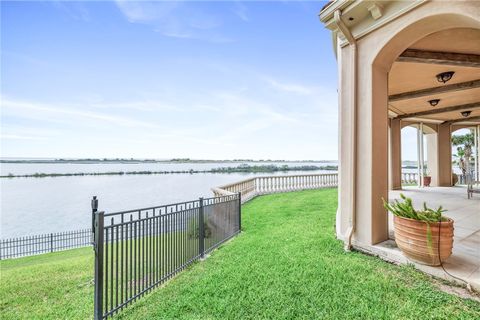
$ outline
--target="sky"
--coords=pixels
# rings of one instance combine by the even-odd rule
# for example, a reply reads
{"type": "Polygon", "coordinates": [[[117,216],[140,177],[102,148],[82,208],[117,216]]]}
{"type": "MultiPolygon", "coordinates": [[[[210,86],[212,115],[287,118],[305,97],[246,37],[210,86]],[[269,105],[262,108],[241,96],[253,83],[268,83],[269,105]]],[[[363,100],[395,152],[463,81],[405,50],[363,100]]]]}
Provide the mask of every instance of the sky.
{"type": "Polygon", "coordinates": [[[319,21],[318,14],[325,1],[315,2],[126,2],[122,1],[84,2],[9,2],[1,1],[1,157],[94,158],[120,158],[265,159],[337,159],[337,84],[336,65],[330,33],[319,21]]]}

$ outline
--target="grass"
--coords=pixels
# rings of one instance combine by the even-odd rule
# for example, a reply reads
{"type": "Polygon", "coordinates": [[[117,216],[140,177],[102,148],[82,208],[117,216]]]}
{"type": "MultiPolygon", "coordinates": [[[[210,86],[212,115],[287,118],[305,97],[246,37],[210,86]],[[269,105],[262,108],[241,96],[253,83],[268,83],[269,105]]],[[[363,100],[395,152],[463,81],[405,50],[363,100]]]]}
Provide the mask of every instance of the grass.
{"type": "Polygon", "coordinates": [[[93,308],[93,286],[92,282],[93,268],[93,251],[90,247],[16,259],[1,261],[0,302],[0,319],[84,319],[91,316],[93,308]]]}
{"type": "MultiPolygon", "coordinates": [[[[325,189],[273,195],[260,197],[243,206],[243,233],[214,252],[210,258],[194,265],[164,286],[147,295],[120,313],[117,319],[362,319],[480,319],[480,304],[472,300],[466,300],[440,291],[429,277],[407,266],[399,267],[360,253],[345,253],[341,243],[334,238],[334,227],[336,204],[336,189],[325,189]]],[[[92,266],[92,248],[87,248],[1,262],[2,277],[0,291],[2,319],[31,319],[88,318],[92,316],[93,305],[92,266]]]]}

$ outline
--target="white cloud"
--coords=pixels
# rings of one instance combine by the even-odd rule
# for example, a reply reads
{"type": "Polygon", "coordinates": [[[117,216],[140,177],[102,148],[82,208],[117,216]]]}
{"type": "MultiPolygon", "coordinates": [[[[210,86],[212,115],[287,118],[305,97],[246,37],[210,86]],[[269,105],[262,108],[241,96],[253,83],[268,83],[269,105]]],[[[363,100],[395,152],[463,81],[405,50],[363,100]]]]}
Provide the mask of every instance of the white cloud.
{"type": "MultiPolygon", "coordinates": [[[[101,96],[93,96],[81,102],[57,103],[36,102],[3,96],[2,107],[8,121],[22,119],[21,123],[32,126],[32,130],[3,130],[6,154],[16,156],[33,154],[47,156],[79,156],[75,152],[87,152],[75,147],[77,140],[88,145],[88,151],[99,156],[114,156],[171,158],[179,156],[203,158],[224,158],[249,156],[256,158],[289,158],[294,157],[315,158],[313,150],[306,145],[329,145],[332,138],[336,139],[336,93],[324,94],[325,89],[318,85],[306,84],[298,85],[286,78],[282,82],[275,80],[267,81],[255,71],[240,75],[249,82],[239,81],[233,89],[205,92],[203,88],[200,95],[194,90],[184,97],[181,91],[160,94],[156,91],[140,93],[131,100],[106,100],[101,96]],[[34,131],[42,128],[58,131],[51,134],[38,134],[34,131]],[[297,151],[287,152],[282,148],[282,143],[297,151]]],[[[321,152],[334,153],[325,146],[321,152]]]]}
{"type": "Polygon", "coordinates": [[[90,14],[84,5],[80,2],[72,1],[68,2],[62,1],[51,1],[52,5],[63,12],[72,19],[87,22],[91,21],[90,20],[90,14]]]}
{"type": "Polygon", "coordinates": [[[77,120],[80,118],[105,122],[120,126],[133,127],[153,128],[157,128],[158,125],[151,123],[132,119],[124,117],[115,116],[103,113],[88,111],[84,111],[71,108],[64,106],[58,106],[46,105],[35,103],[6,99],[2,97],[1,105],[3,112],[10,112],[27,118],[30,117],[32,112],[41,113],[41,116],[45,119],[49,119],[49,117],[59,117],[67,118],[67,120],[77,120]]]}
{"type": "Polygon", "coordinates": [[[221,34],[216,29],[224,24],[220,18],[207,12],[202,8],[193,2],[186,3],[178,1],[164,1],[154,2],[132,1],[117,0],[116,4],[120,11],[130,23],[139,23],[152,26],[153,30],[167,37],[183,39],[194,39],[217,43],[223,43],[232,42],[232,39],[221,34]]]}
{"type": "Polygon", "coordinates": [[[22,127],[10,124],[2,125],[1,140],[48,140],[53,142],[64,139],[71,139],[79,134],[84,136],[87,142],[89,138],[87,127],[93,125],[97,128],[102,130],[102,134],[95,136],[95,139],[101,141],[123,143],[124,145],[139,144],[152,147],[161,143],[165,145],[170,145],[174,148],[178,145],[231,146],[228,142],[217,139],[204,132],[201,127],[187,126],[170,126],[168,121],[152,122],[133,119],[129,117],[112,115],[113,108],[123,108],[132,109],[145,117],[145,111],[154,111],[152,119],[157,119],[162,113],[162,109],[166,108],[177,111],[182,109],[180,107],[160,105],[153,101],[115,103],[110,104],[100,103],[86,104],[83,108],[95,107],[104,109],[108,113],[83,110],[79,105],[70,105],[48,104],[11,99],[1,96],[2,120],[6,116],[13,116],[17,118],[34,120],[31,127],[22,127]],[[51,129],[49,122],[62,124],[57,130],[51,129]]]}
{"type": "Polygon", "coordinates": [[[13,134],[2,134],[1,137],[2,139],[15,140],[41,140],[45,139],[44,137],[34,136],[28,136],[13,134]]]}
{"type": "Polygon", "coordinates": [[[184,109],[174,105],[154,100],[146,99],[144,100],[133,101],[121,102],[104,102],[106,101],[98,102],[88,103],[88,107],[89,106],[100,109],[128,109],[138,111],[168,111],[183,112],[184,109]]]}
{"type": "Polygon", "coordinates": [[[241,2],[237,2],[234,4],[234,8],[232,9],[233,13],[239,17],[242,20],[246,22],[250,21],[249,20],[249,17],[247,13],[247,7],[243,4],[241,2]]]}
{"type": "Polygon", "coordinates": [[[218,121],[220,122],[216,130],[224,130],[217,133],[217,140],[226,143],[234,144],[249,138],[255,138],[258,133],[273,127],[279,127],[286,128],[290,126],[297,126],[303,124],[297,118],[295,113],[289,112],[278,112],[273,105],[248,96],[247,90],[242,89],[241,92],[218,92],[211,95],[215,99],[211,104],[216,107],[209,105],[199,105],[200,108],[210,109],[220,114],[222,118],[218,121]]]}
{"type": "Polygon", "coordinates": [[[263,116],[280,121],[291,122],[296,122],[296,120],[289,114],[277,112],[270,104],[259,101],[252,98],[249,98],[246,92],[240,94],[233,92],[220,92],[212,94],[219,99],[218,104],[222,106],[222,109],[230,115],[239,116],[253,115],[257,116],[263,116]]]}
{"type": "Polygon", "coordinates": [[[37,140],[44,139],[57,136],[61,134],[60,131],[47,128],[29,127],[22,125],[2,123],[1,132],[1,137],[5,139],[20,139],[37,140]]]}
{"type": "Polygon", "coordinates": [[[292,93],[303,95],[310,95],[312,94],[317,90],[313,87],[307,86],[299,84],[289,83],[283,83],[276,80],[270,77],[264,77],[264,79],[271,87],[283,92],[292,93]]]}

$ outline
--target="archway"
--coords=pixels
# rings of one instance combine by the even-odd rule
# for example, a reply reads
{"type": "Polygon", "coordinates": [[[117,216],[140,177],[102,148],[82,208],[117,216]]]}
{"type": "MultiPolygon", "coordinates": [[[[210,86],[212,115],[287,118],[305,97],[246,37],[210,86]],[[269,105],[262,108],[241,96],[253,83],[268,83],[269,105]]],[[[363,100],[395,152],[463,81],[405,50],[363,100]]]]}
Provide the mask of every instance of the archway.
{"type": "Polygon", "coordinates": [[[401,187],[410,186],[428,187],[429,186],[438,186],[438,159],[437,154],[438,142],[437,129],[436,125],[429,124],[421,122],[402,122],[401,137],[401,161],[402,165],[401,170],[401,187]]]}
{"type": "Polygon", "coordinates": [[[480,152],[479,147],[480,125],[461,125],[452,127],[452,172],[454,176],[453,184],[466,185],[469,183],[480,180],[480,163],[479,158],[480,152]]]}
{"type": "MultiPolygon", "coordinates": [[[[384,164],[387,157],[381,156],[388,152],[385,139],[378,138],[387,127],[387,116],[385,105],[389,106],[389,114],[395,113],[393,119],[416,121],[423,121],[415,118],[426,116],[427,120],[431,120],[438,129],[437,142],[439,167],[435,168],[439,173],[437,184],[446,186],[451,185],[451,172],[450,125],[447,120],[439,119],[432,119],[429,113],[414,112],[416,105],[405,103],[400,95],[405,89],[413,92],[427,89],[433,85],[429,83],[425,84],[420,83],[427,77],[418,75],[420,67],[416,65],[417,78],[413,82],[411,73],[409,80],[404,67],[395,68],[397,64],[402,64],[397,60],[408,48],[416,49],[420,44],[425,46],[421,39],[427,39],[430,50],[435,51],[435,44],[427,37],[446,31],[456,29],[465,32],[478,32],[480,23],[478,20],[470,16],[463,14],[446,13],[428,16],[407,26],[386,42],[373,61],[371,78],[372,104],[371,108],[373,125],[371,129],[373,141],[372,151],[375,156],[372,160],[373,190],[372,198],[376,199],[386,198],[388,184],[380,181],[384,175],[384,164]],[[404,109],[392,107],[392,95],[399,99],[397,105],[404,105],[404,109]],[[404,83],[408,81],[412,83],[419,83],[418,88],[410,88],[404,83]],[[396,92],[392,92],[396,84],[396,92]]],[[[373,242],[386,239],[385,224],[376,224],[372,222],[373,242]]],[[[425,74],[430,73],[431,78],[434,82],[436,74],[443,72],[443,68],[452,68],[452,66],[432,65],[428,64],[425,68],[425,74]]],[[[373,220],[381,216],[384,211],[380,203],[373,202],[372,207],[373,220]]],[[[453,117],[447,113],[447,117],[453,117]]],[[[451,47],[454,42],[450,42],[451,47]]]]}
{"type": "MultiPolygon", "coordinates": [[[[333,4],[323,14],[323,19],[335,34],[339,66],[339,205],[337,213],[337,236],[345,240],[347,247],[353,246],[389,258],[395,244],[389,241],[389,220],[381,199],[389,199],[389,189],[402,188],[401,182],[401,129],[405,122],[415,123],[436,128],[436,146],[433,142],[437,161],[438,185],[449,187],[417,188],[419,199],[448,201],[448,207],[458,208],[460,193],[433,193],[434,189],[463,191],[458,188],[452,188],[451,139],[452,128],[461,124],[480,124],[480,80],[477,75],[480,64],[480,9],[475,2],[453,2],[430,1],[422,3],[412,3],[411,7],[395,8],[392,1],[390,10],[374,5],[365,8],[365,2],[355,2],[342,6],[333,4]],[[342,20],[342,11],[348,18],[349,22],[342,20]],[[467,89],[473,94],[460,94],[467,89]],[[464,58],[474,56],[472,60],[464,58]]],[[[479,208],[472,208],[471,203],[462,203],[462,216],[473,214],[463,212],[469,207],[476,215],[479,208]]]]}

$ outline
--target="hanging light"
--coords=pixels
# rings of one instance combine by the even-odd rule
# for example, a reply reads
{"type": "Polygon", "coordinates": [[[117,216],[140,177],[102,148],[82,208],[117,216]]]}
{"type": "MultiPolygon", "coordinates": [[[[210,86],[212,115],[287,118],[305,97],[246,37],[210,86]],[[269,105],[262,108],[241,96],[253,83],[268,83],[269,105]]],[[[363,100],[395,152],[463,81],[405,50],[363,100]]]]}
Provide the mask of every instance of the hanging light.
{"type": "Polygon", "coordinates": [[[472,111],[468,110],[470,111],[465,111],[461,112],[461,114],[463,117],[467,117],[470,116],[470,115],[472,111]]]}
{"type": "Polygon", "coordinates": [[[446,83],[447,82],[452,78],[455,72],[453,71],[447,71],[449,72],[444,72],[436,75],[437,80],[440,82],[446,83]]]}
{"type": "Polygon", "coordinates": [[[434,107],[437,106],[440,101],[440,99],[433,99],[428,101],[430,105],[434,107]]]}

